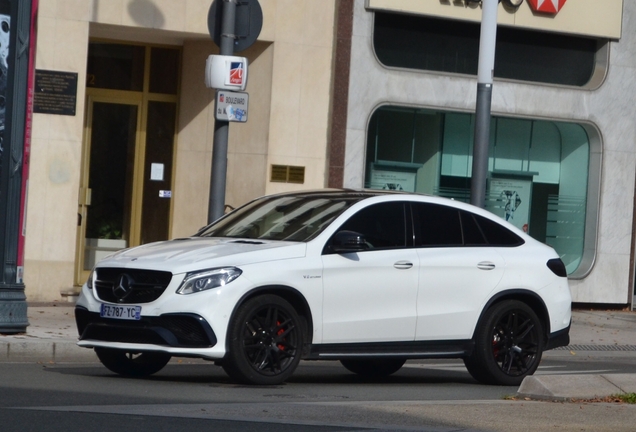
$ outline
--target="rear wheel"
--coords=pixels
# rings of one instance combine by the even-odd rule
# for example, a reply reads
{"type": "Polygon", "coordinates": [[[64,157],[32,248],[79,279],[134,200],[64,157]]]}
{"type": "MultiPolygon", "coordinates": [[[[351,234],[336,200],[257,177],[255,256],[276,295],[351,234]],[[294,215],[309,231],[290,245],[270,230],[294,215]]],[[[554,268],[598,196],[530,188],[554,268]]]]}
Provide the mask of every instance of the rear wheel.
{"type": "Polygon", "coordinates": [[[303,343],[303,332],[300,318],[289,302],[276,295],[263,295],[249,300],[238,309],[229,326],[228,341],[228,353],[222,364],[225,371],[232,379],[246,384],[267,385],[280,384],[290,377],[298,365],[300,360],[303,343]]]}
{"type": "Polygon", "coordinates": [[[398,371],[404,364],[406,360],[404,359],[375,359],[371,360],[341,360],[341,364],[348,370],[357,374],[368,377],[383,377],[388,376],[398,371]]]}
{"type": "Polygon", "coordinates": [[[136,353],[119,350],[104,348],[95,348],[95,351],[101,363],[111,371],[124,376],[146,376],[151,375],[161,370],[169,361],[171,357],[169,354],[154,352],[150,352],[136,353]]]}
{"type": "Polygon", "coordinates": [[[514,300],[508,300],[496,304],[488,309],[484,317],[480,322],[475,333],[475,346],[472,356],[464,360],[468,370],[473,377],[482,383],[500,385],[520,385],[525,377],[533,374],[540,363],[543,349],[543,331],[541,323],[538,317],[530,307],[524,303],[514,300]]]}

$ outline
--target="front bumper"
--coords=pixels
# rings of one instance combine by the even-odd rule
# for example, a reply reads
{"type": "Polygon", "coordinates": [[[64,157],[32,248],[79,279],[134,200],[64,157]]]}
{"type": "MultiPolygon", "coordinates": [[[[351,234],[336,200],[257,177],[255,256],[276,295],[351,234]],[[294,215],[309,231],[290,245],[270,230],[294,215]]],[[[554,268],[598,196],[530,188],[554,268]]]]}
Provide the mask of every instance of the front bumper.
{"type": "Polygon", "coordinates": [[[142,316],[140,320],[133,321],[103,318],[97,312],[91,312],[84,307],[78,306],[75,310],[75,317],[78,329],[80,342],[85,341],[151,345],[176,348],[211,348],[217,344],[217,337],[208,322],[201,316],[194,314],[172,313],[155,316],[142,316]]]}

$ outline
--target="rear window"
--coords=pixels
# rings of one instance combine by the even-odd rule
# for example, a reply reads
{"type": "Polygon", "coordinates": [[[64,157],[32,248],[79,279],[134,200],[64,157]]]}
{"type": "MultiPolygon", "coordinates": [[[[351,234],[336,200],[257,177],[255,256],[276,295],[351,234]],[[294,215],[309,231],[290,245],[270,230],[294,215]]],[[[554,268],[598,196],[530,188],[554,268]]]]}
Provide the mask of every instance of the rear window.
{"type": "Polygon", "coordinates": [[[459,209],[442,205],[426,203],[413,203],[412,208],[416,243],[416,247],[444,247],[467,246],[517,246],[524,243],[520,237],[505,227],[484,217],[459,209]]]}
{"type": "Polygon", "coordinates": [[[495,222],[478,215],[473,215],[486,238],[489,245],[494,246],[518,246],[524,243],[524,242],[521,238],[511,231],[495,222]]]}

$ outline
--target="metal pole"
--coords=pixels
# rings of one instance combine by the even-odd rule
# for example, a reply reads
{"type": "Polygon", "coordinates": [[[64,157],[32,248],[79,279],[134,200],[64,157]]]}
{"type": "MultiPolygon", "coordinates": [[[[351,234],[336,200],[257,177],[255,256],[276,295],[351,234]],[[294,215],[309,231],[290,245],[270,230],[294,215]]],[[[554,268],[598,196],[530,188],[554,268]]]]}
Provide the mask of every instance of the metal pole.
{"type": "Polygon", "coordinates": [[[485,204],[486,185],[488,173],[488,162],[492,90],[496,41],[498,0],[482,0],[482,17],[480,39],[476,109],[471,188],[471,204],[483,208],[485,204]]]}
{"type": "Polygon", "coordinates": [[[24,333],[28,325],[25,287],[18,272],[19,229],[20,225],[22,174],[27,102],[27,97],[29,58],[29,37],[18,37],[19,32],[21,36],[30,34],[31,10],[31,2],[15,0],[11,2],[11,29],[8,61],[9,67],[6,90],[6,110],[4,116],[4,127],[0,140],[0,334],[24,333]]]}
{"type": "MultiPolygon", "coordinates": [[[[227,161],[229,126],[229,122],[216,120],[213,144],[213,151],[209,202],[208,217],[208,224],[223,216],[225,208],[225,197],[227,170],[227,161]]],[[[237,0],[222,0],[222,13],[221,34],[220,55],[234,55],[236,10],[237,0]]]]}

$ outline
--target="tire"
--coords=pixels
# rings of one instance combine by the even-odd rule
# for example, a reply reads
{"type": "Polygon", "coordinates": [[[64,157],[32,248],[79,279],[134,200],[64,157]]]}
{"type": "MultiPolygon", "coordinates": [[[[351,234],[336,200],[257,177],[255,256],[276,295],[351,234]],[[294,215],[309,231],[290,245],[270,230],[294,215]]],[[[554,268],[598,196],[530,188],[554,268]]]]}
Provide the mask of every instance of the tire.
{"type": "Polygon", "coordinates": [[[125,376],[141,377],[151,375],[163,369],[169,361],[171,357],[169,354],[154,352],[133,353],[120,350],[104,348],[95,348],[95,351],[101,363],[112,372],[125,376]]]}
{"type": "Polygon", "coordinates": [[[362,376],[375,378],[388,376],[398,371],[404,364],[406,360],[404,359],[374,359],[372,360],[341,360],[341,364],[348,370],[362,376]]]}
{"type": "Polygon", "coordinates": [[[542,324],[538,317],[530,307],[524,303],[514,300],[507,300],[496,304],[487,310],[484,316],[480,321],[476,330],[474,339],[475,345],[472,355],[464,360],[466,366],[470,374],[481,383],[487,384],[513,386],[520,385],[525,377],[533,374],[540,363],[544,344],[544,336],[542,324]]]}
{"type": "Polygon", "coordinates": [[[262,295],[248,300],[240,306],[229,325],[228,332],[228,352],[222,363],[222,367],[231,378],[239,383],[259,385],[274,385],[282,383],[290,377],[298,365],[301,357],[303,342],[303,327],[299,316],[289,302],[276,295],[262,295]]]}

